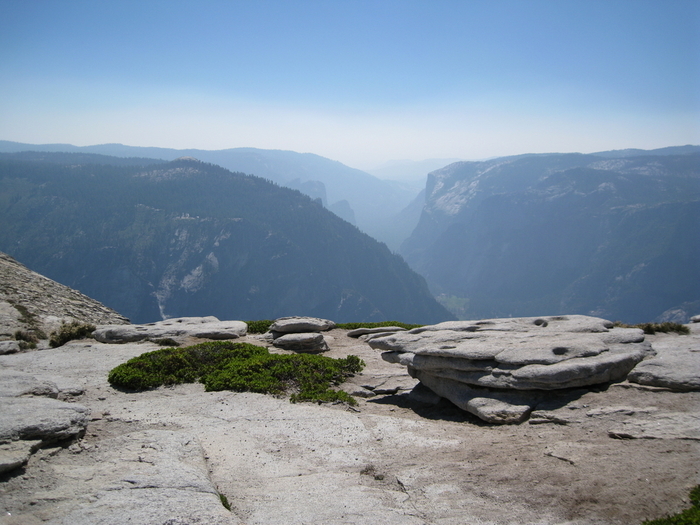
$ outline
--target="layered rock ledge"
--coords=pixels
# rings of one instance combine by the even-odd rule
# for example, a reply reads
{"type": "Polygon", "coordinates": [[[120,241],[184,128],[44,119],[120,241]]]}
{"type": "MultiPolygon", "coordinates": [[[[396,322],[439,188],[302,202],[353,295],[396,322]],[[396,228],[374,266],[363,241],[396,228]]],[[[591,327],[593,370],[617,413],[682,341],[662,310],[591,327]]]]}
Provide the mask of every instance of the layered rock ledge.
{"type": "Polygon", "coordinates": [[[174,318],[142,325],[112,325],[98,326],[92,335],[96,340],[103,343],[127,343],[150,339],[182,337],[191,337],[204,339],[223,340],[237,339],[247,334],[247,323],[240,321],[221,321],[212,315],[205,317],[192,317],[174,318]]]}
{"type": "Polygon", "coordinates": [[[381,355],[385,361],[406,365],[410,374],[436,393],[484,420],[494,423],[515,423],[524,421],[546,392],[595,385],[623,380],[638,363],[655,354],[650,344],[644,341],[643,330],[635,328],[614,328],[612,322],[590,316],[571,315],[550,317],[497,319],[449,322],[386,335],[369,336],[367,342],[372,348],[386,351],[381,355]]]}

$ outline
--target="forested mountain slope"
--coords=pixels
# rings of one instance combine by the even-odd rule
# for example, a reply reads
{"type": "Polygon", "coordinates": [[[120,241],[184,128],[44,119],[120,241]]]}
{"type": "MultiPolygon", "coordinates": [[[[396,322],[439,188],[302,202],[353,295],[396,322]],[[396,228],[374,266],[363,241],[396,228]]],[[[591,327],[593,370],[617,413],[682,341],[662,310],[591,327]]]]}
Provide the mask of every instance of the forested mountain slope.
{"type": "Polygon", "coordinates": [[[382,320],[429,323],[452,318],[431,296],[423,279],[384,246],[297,191],[282,187],[261,178],[228,171],[190,158],[152,165],[113,165],[76,162],[59,153],[56,164],[49,162],[50,154],[42,153],[39,160],[23,160],[3,153],[0,158],[0,249],[34,270],[98,300],[136,322],[154,321],[163,317],[214,315],[223,319],[256,319],[295,315],[314,315],[339,321],[382,320]]]}
{"type": "Polygon", "coordinates": [[[391,218],[411,202],[417,192],[408,190],[405,186],[396,182],[382,180],[363,171],[349,167],[339,162],[309,153],[251,148],[235,148],[219,150],[180,149],[149,147],[136,147],[119,144],[107,144],[78,147],[67,144],[55,144],[33,145],[0,140],[0,152],[38,151],[53,152],[91,153],[119,157],[142,157],[171,160],[185,156],[189,156],[221,166],[232,171],[255,175],[300,191],[314,198],[320,198],[329,209],[339,212],[344,219],[355,219],[355,224],[363,231],[384,242],[397,247],[401,239],[396,239],[391,228],[385,227],[391,218]]]}
{"type": "Polygon", "coordinates": [[[587,155],[577,154],[528,155],[495,159],[483,162],[458,162],[428,175],[426,202],[419,224],[400,250],[411,266],[425,276],[433,292],[464,306],[460,316],[471,318],[582,313],[631,322],[648,321],[668,313],[682,319],[700,307],[700,236],[700,155],[694,147],[634,155],[636,150],[587,155]]]}

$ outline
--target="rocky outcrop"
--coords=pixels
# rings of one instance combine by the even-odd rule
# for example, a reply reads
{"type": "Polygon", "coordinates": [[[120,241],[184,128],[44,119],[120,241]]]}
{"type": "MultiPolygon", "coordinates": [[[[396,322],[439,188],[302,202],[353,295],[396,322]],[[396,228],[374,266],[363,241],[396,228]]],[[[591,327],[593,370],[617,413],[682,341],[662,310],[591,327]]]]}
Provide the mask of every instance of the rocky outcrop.
{"type": "Polygon", "coordinates": [[[543,392],[595,385],[624,379],[634,366],[654,353],[649,343],[645,342],[642,330],[634,328],[613,328],[613,323],[599,318],[573,315],[567,316],[448,322],[393,334],[370,337],[367,341],[372,348],[383,350],[382,359],[407,366],[409,373],[439,395],[448,399],[458,406],[491,423],[517,423],[523,421],[543,396],[543,392]]]}
{"type": "MultiPolygon", "coordinates": [[[[0,252],[0,340],[14,338],[17,331],[25,332],[40,337],[45,337],[53,330],[59,327],[61,323],[75,321],[92,324],[126,324],[129,320],[98,302],[72,289],[30,270],[6,254],[0,252]]],[[[0,354],[13,352],[14,347],[4,343],[0,348],[0,354]]]]}
{"type": "Polygon", "coordinates": [[[240,321],[221,321],[212,315],[207,317],[189,317],[177,318],[141,325],[116,325],[98,326],[92,335],[96,340],[103,343],[122,343],[135,342],[148,339],[191,337],[204,339],[225,340],[236,339],[247,334],[247,323],[240,321]]]}
{"type": "Polygon", "coordinates": [[[317,353],[327,351],[329,348],[321,332],[331,330],[336,326],[333,321],[310,317],[285,317],[275,320],[270,327],[269,333],[272,339],[272,344],[277,347],[282,349],[305,353],[317,353]]]}
{"type": "Polygon", "coordinates": [[[363,328],[359,328],[352,330],[348,331],[347,335],[348,337],[359,338],[366,335],[374,335],[383,333],[386,334],[403,331],[407,330],[401,327],[393,326],[385,326],[387,327],[363,328]]]}
{"type": "Polygon", "coordinates": [[[643,385],[666,388],[675,391],[685,392],[692,391],[700,391],[700,325],[689,324],[690,334],[686,335],[668,334],[659,334],[654,337],[653,347],[657,354],[654,358],[646,360],[638,365],[629,374],[627,379],[631,382],[643,385]]]}
{"type": "Polygon", "coordinates": [[[88,408],[74,403],[68,403],[55,399],[60,391],[54,383],[37,379],[33,376],[22,372],[2,369],[0,373],[0,473],[12,470],[26,464],[31,454],[46,444],[75,438],[83,435],[87,426],[90,412],[88,408]]]}

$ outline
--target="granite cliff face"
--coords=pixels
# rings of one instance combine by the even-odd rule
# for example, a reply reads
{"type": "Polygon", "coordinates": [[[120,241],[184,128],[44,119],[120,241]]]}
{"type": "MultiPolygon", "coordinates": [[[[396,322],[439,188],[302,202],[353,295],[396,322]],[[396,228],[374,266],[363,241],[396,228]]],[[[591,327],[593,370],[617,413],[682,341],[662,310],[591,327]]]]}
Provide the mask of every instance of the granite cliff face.
{"type": "Polygon", "coordinates": [[[48,334],[63,322],[79,321],[83,323],[100,324],[121,324],[128,323],[128,319],[123,316],[75,290],[71,289],[28,269],[4,253],[0,253],[0,341],[13,339],[16,331],[48,334]]]}
{"type": "Polygon", "coordinates": [[[84,159],[76,163],[61,153],[62,164],[51,163],[51,154],[43,153],[40,162],[6,156],[0,159],[0,221],[5,226],[0,233],[0,248],[40,273],[92,296],[138,323],[173,317],[213,315],[221,319],[260,319],[299,315],[328,318],[339,322],[401,319],[407,322],[439,322],[452,316],[433,299],[423,279],[387,248],[324,208],[319,201],[257,177],[236,173],[188,158],[149,166],[91,164],[84,159]]]}
{"type": "Polygon", "coordinates": [[[580,313],[635,323],[659,318],[669,311],[664,320],[687,322],[700,301],[700,246],[695,229],[700,222],[700,154],[691,152],[677,155],[673,149],[653,155],[626,156],[636,152],[607,153],[598,155],[562,154],[509,157],[482,162],[458,162],[428,175],[426,203],[419,223],[400,250],[410,265],[425,277],[433,293],[459,299],[465,304],[463,318],[477,318],[580,313]]]}

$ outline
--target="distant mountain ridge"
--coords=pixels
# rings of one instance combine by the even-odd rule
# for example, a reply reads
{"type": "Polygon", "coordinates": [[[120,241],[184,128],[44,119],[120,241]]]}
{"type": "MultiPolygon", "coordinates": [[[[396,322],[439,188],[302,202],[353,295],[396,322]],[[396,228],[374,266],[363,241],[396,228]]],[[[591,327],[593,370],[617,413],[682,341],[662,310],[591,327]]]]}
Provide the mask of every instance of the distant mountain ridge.
{"type": "Polygon", "coordinates": [[[37,153],[38,160],[27,160],[32,155],[0,154],[0,249],[39,273],[86,294],[139,323],[167,317],[214,315],[222,319],[246,320],[306,314],[339,321],[386,320],[431,323],[453,317],[432,298],[423,278],[414,273],[399,256],[303,194],[258,177],[232,172],[218,166],[189,159],[146,165],[100,159],[100,163],[75,163],[70,154],[56,153],[57,164],[50,162],[51,153],[37,153]]]}
{"type": "Polygon", "coordinates": [[[0,152],[38,151],[49,152],[91,153],[119,157],[131,157],[161,159],[169,161],[182,157],[191,157],[221,166],[232,171],[255,175],[303,192],[313,198],[320,198],[326,206],[333,210],[342,210],[343,218],[354,219],[361,230],[397,248],[401,239],[394,238],[392,232],[382,226],[410,203],[419,190],[414,191],[397,182],[382,180],[368,173],[346,166],[341,163],[313,154],[279,150],[268,150],[252,148],[235,148],[220,150],[178,149],[151,147],[136,147],[119,144],[108,144],[79,147],[67,144],[48,144],[38,145],[0,141],[0,152]]]}
{"type": "Polygon", "coordinates": [[[463,317],[474,318],[582,313],[629,322],[645,322],[676,310],[679,320],[700,306],[700,248],[696,231],[700,221],[700,146],[687,146],[634,155],[629,150],[592,155],[576,154],[542,154],[505,157],[482,162],[458,162],[429,174],[426,190],[426,202],[418,225],[400,250],[412,267],[426,278],[433,293],[463,305],[463,317]]]}

